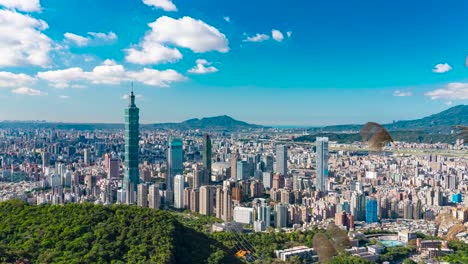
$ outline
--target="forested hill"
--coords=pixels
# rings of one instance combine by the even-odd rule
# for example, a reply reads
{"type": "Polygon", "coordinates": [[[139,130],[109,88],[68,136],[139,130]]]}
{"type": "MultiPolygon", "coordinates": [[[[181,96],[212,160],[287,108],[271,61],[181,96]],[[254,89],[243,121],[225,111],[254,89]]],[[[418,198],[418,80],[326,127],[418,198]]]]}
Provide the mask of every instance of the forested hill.
{"type": "Polygon", "coordinates": [[[227,248],[220,243],[193,229],[186,227],[176,220],[171,213],[133,206],[115,205],[107,207],[90,204],[45,205],[37,206],[32,206],[18,200],[0,203],[0,263],[141,263],[240,263],[233,257],[232,250],[227,248]]]}

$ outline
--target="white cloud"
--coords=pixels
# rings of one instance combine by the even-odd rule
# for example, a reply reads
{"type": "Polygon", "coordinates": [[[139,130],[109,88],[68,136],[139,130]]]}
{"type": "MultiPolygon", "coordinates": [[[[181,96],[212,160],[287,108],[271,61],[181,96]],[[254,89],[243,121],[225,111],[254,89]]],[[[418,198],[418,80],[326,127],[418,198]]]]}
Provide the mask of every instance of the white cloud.
{"type": "Polygon", "coordinates": [[[248,37],[244,40],[242,41],[245,42],[262,42],[269,39],[270,37],[268,35],[262,34],[257,33],[255,36],[248,37]]]}
{"type": "Polygon", "coordinates": [[[67,31],[64,35],[66,41],[71,42],[75,44],[80,47],[88,46],[89,45],[93,43],[95,44],[100,41],[109,42],[113,41],[117,39],[117,35],[113,32],[111,31],[107,33],[97,32],[88,32],[88,35],[92,36],[90,37],[86,37],[72,33],[68,32],[67,31]]]}
{"type": "Polygon", "coordinates": [[[145,35],[138,45],[129,48],[124,50],[127,54],[125,58],[127,62],[143,65],[165,63],[172,63],[178,61],[183,57],[180,51],[176,48],[171,48],[166,45],[173,45],[184,48],[188,48],[197,53],[212,51],[226,52],[229,50],[228,45],[228,41],[224,34],[220,33],[217,29],[204,23],[203,21],[194,19],[189,17],[183,17],[178,20],[164,16],[157,19],[155,22],[148,24],[151,28],[145,35]]]}
{"type": "Polygon", "coordinates": [[[181,59],[182,55],[178,49],[174,48],[169,48],[156,42],[152,42],[151,40],[143,40],[139,47],[126,49],[124,50],[127,54],[125,58],[126,61],[136,64],[145,65],[152,64],[156,64],[170,62],[175,62],[181,59]]]}
{"type": "Polygon", "coordinates": [[[452,101],[448,101],[447,100],[446,105],[449,106],[453,105],[453,102],[452,101]]]}
{"type": "Polygon", "coordinates": [[[0,6],[3,6],[10,9],[15,9],[20,11],[29,12],[40,12],[41,8],[39,0],[0,0],[0,6]]]}
{"type": "Polygon", "coordinates": [[[288,31],[287,34],[288,38],[292,36],[292,31],[288,31]]]}
{"type": "Polygon", "coordinates": [[[100,39],[106,41],[112,41],[117,39],[118,38],[116,34],[113,32],[111,31],[107,33],[97,32],[89,32],[87,33],[97,39],[100,39]]]}
{"type": "Polygon", "coordinates": [[[449,71],[453,68],[447,63],[442,63],[444,64],[439,64],[435,65],[432,71],[436,73],[444,73],[449,71]]]}
{"type": "Polygon", "coordinates": [[[442,99],[447,100],[468,100],[468,83],[450,83],[444,88],[438,89],[425,93],[426,96],[431,97],[432,100],[442,99]]]}
{"type": "Polygon", "coordinates": [[[36,75],[41,79],[48,81],[50,85],[57,88],[82,87],[82,84],[76,84],[76,82],[83,83],[114,85],[122,83],[120,82],[136,81],[151,86],[168,87],[172,82],[183,81],[187,78],[173,69],[163,70],[145,69],[138,71],[128,71],[121,65],[112,60],[105,60],[101,65],[97,66],[91,71],[88,72],[84,71],[80,68],[72,68],[61,70],[42,72],[40,72],[36,75]]]}
{"type": "Polygon", "coordinates": [[[28,75],[20,73],[21,74],[17,74],[9,72],[3,72],[0,72],[0,88],[11,87],[15,87],[22,86],[34,83],[36,79],[28,75]]]}
{"type": "Polygon", "coordinates": [[[231,21],[229,16],[224,16],[223,19],[227,22],[229,23],[231,21]]]}
{"type": "Polygon", "coordinates": [[[274,29],[272,31],[272,38],[279,42],[281,42],[284,38],[283,34],[278,30],[274,29]]]}
{"type": "Polygon", "coordinates": [[[195,65],[192,69],[188,70],[189,73],[200,74],[204,74],[217,72],[219,70],[213,66],[209,66],[212,64],[204,59],[199,59],[197,60],[196,61],[196,67],[195,65]]]}
{"type": "Polygon", "coordinates": [[[412,92],[408,91],[404,91],[396,90],[395,92],[394,90],[393,96],[400,97],[407,97],[412,96],[412,92]]]}
{"type": "Polygon", "coordinates": [[[147,36],[147,40],[160,43],[172,44],[179,47],[188,48],[197,53],[201,53],[211,51],[217,51],[225,53],[229,51],[228,42],[225,35],[221,33],[218,29],[205,23],[202,21],[186,16],[179,19],[174,19],[163,15],[154,22],[148,25],[153,29],[147,36]]]}
{"type": "MultiPolygon", "coordinates": [[[[130,95],[128,94],[124,94],[122,97],[122,99],[127,100],[129,99],[130,95]]],[[[135,97],[136,98],[141,98],[144,96],[140,94],[136,94],[135,97]]]]}
{"type": "Polygon", "coordinates": [[[67,32],[64,35],[65,39],[74,43],[78,46],[80,46],[80,47],[88,45],[90,39],[79,35],[67,32]]]}
{"type": "Polygon", "coordinates": [[[71,97],[67,95],[60,95],[59,98],[62,99],[68,99],[71,97]]]}
{"type": "Polygon", "coordinates": [[[21,88],[17,88],[13,90],[12,89],[12,93],[18,94],[22,95],[35,96],[47,95],[47,93],[41,91],[36,89],[34,89],[27,87],[19,87],[21,88]]]}
{"type": "Polygon", "coordinates": [[[177,7],[173,4],[171,0],[143,0],[143,3],[149,6],[153,6],[153,7],[162,9],[165,11],[177,11],[177,7]]]}
{"type": "Polygon", "coordinates": [[[43,20],[33,18],[33,17],[13,11],[0,9],[0,67],[31,65],[46,67],[51,63],[49,53],[52,49],[52,40],[41,32],[49,27],[43,20]]]}

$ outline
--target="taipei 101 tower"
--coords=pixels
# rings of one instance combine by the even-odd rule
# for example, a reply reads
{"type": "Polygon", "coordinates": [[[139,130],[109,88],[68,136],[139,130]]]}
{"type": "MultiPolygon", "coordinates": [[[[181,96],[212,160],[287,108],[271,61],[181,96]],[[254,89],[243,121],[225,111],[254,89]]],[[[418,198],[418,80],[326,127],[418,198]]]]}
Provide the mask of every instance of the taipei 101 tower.
{"type": "Polygon", "coordinates": [[[139,157],[138,159],[139,151],[139,108],[136,107],[135,102],[135,97],[133,91],[133,83],[132,86],[132,90],[129,99],[129,103],[128,108],[125,109],[125,163],[124,161],[125,169],[123,183],[123,190],[125,190],[126,203],[131,204],[135,203],[136,199],[135,193],[139,182],[139,157]]]}

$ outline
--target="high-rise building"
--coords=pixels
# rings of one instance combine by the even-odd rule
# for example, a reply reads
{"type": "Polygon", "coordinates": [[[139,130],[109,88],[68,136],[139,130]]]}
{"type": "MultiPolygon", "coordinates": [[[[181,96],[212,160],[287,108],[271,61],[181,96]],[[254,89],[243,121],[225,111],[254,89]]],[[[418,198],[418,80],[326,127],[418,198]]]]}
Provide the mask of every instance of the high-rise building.
{"type": "Polygon", "coordinates": [[[236,150],[235,152],[231,154],[230,162],[231,164],[231,179],[237,180],[237,164],[238,156],[236,150]]]}
{"type": "Polygon", "coordinates": [[[208,174],[207,170],[203,167],[200,166],[196,166],[193,172],[193,188],[199,188],[202,186],[208,185],[208,174]]]}
{"type": "Polygon", "coordinates": [[[44,151],[42,153],[42,170],[44,174],[46,168],[50,165],[50,154],[48,152],[44,151]]]}
{"type": "Polygon", "coordinates": [[[125,169],[123,183],[123,188],[126,192],[127,199],[127,203],[134,203],[134,200],[130,198],[133,196],[139,182],[139,161],[138,157],[139,151],[139,110],[135,104],[135,96],[132,90],[129,103],[128,108],[125,109],[125,169]]]}
{"type": "Polygon", "coordinates": [[[202,186],[200,189],[200,204],[199,209],[200,214],[207,215],[211,215],[214,213],[213,208],[215,205],[215,197],[216,193],[214,188],[211,187],[213,186],[202,186]]]}
{"type": "Polygon", "coordinates": [[[264,222],[266,227],[272,226],[271,225],[271,207],[267,204],[261,204],[257,209],[257,213],[258,221],[262,221],[264,222]]]}
{"type": "Polygon", "coordinates": [[[174,178],[174,207],[179,209],[184,208],[184,203],[183,205],[184,200],[183,195],[184,197],[184,176],[180,175],[176,175],[174,178]]]}
{"type": "Polygon", "coordinates": [[[212,167],[212,145],[210,136],[208,134],[204,134],[203,137],[203,165],[207,172],[207,178],[210,182],[211,179],[212,167]]]}
{"type": "Polygon", "coordinates": [[[274,162],[273,156],[269,155],[268,155],[266,156],[265,156],[263,161],[264,165],[264,171],[272,173],[273,172],[273,168],[274,162]]]}
{"type": "Polygon", "coordinates": [[[316,140],[316,155],[317,161],[316,174],[317,190],[324,192],[326,191],[326,182],[328,175],[328,138],[326,137],[317,137],[316,140]]]}
{"type": "Polygon", "coordinates": [[[280,175],[286,176],[288,168],[287,167],[288,155],[287,150],[287,146],[283,145],[280,145],[276,146],[276,172],[282,174],[280,175]]]}
{"type": "Polygon", "coordinates": [[[173,190],[174,178],[176,175],[183,174],[183,143],[182,139],[178,138],[173,138],[170,142],[168,150],[168,173],[166,177],[166,188],[169,190],[173,190]]]}
{"type": "Polygon", "coordinates": [[[109,159],[108,170],[108,178],[110,179],[114,178],[118,178],[119,176],[119,159],[117,158],[111,158],[109,159]]]}
{"type": "Polygon", "coordinates": [[[83,161],[85,165],[89,165],[90,161],[90,157],[88,156],[90,156],[89,149],[87,148],[85,148],[83,152],[83,161]]]}
{"type": "Polygon", "coordinates": [[[288,206],[284,204],[277,204],[275,207],[275,224],[277,228],[280,228],[287,227],[288,223],[288,206]]]}
{"type": "Polygon", "coordinates": [[[193,189],[191,190],[190,199],[190,210],[193,212],[199,212],[200,195],[199,190],[200,189],[193,189]]]}
{"type": "Polygon", "coordinates": [[[365,194],[361,193],[353,192],[351,199],[351,211],[356,221],[365,221],[366,203],[366,198],[365,194]]]}
{"type": "Polygon", "coordinates": [[[378,222],[378,221],[377,200],[375,198],[371,198],[367,200],[366,205],[366,221],[367,223],[371,223],[378,222]]]}
{"type": "Polygon", "coordinates": [[[138,184],[137,191],[137,205],[143,207],[148,207],[148,185],[144,183],[140,183],[142,184],[138,184]]]}
{"type": "Polygon", "coordinates": [[[237,164],[237,180],[245,180],[249,178],[249,170],[248,163],[245,161],[238,161],[237,164]]]}
{"type": "Polygon", "coordinates": [[[263,172],[263,182],[264,188],[270,189],[272,186],[272,173],[267,171],[268,172],[263,172]]]}
{"type": "Polygon", "coordinates": [[[149,186],[148,197],[148,202],[149,208],[156,209],[160,209],[161,199],[158,185],[156,185],[154,184],[149,186]]]}

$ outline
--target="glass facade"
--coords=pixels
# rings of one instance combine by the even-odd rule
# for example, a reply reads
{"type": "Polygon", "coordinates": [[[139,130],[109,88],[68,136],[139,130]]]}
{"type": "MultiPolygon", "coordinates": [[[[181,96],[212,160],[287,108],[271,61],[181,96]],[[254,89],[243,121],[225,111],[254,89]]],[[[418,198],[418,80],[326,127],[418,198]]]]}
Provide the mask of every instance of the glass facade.
{"type": "Polygon", "coordinates": [[[132,91],[130,98],[129,107],[125,111],[125,132],[124,136],[125,140],[125,163],[124,161],[125,169],[123,185],[123,189],[125,189],[129,183],[132,183],[135,191],[139,182],[139,157],[139,110],[135,104],[135,97],[132,91]]]}

